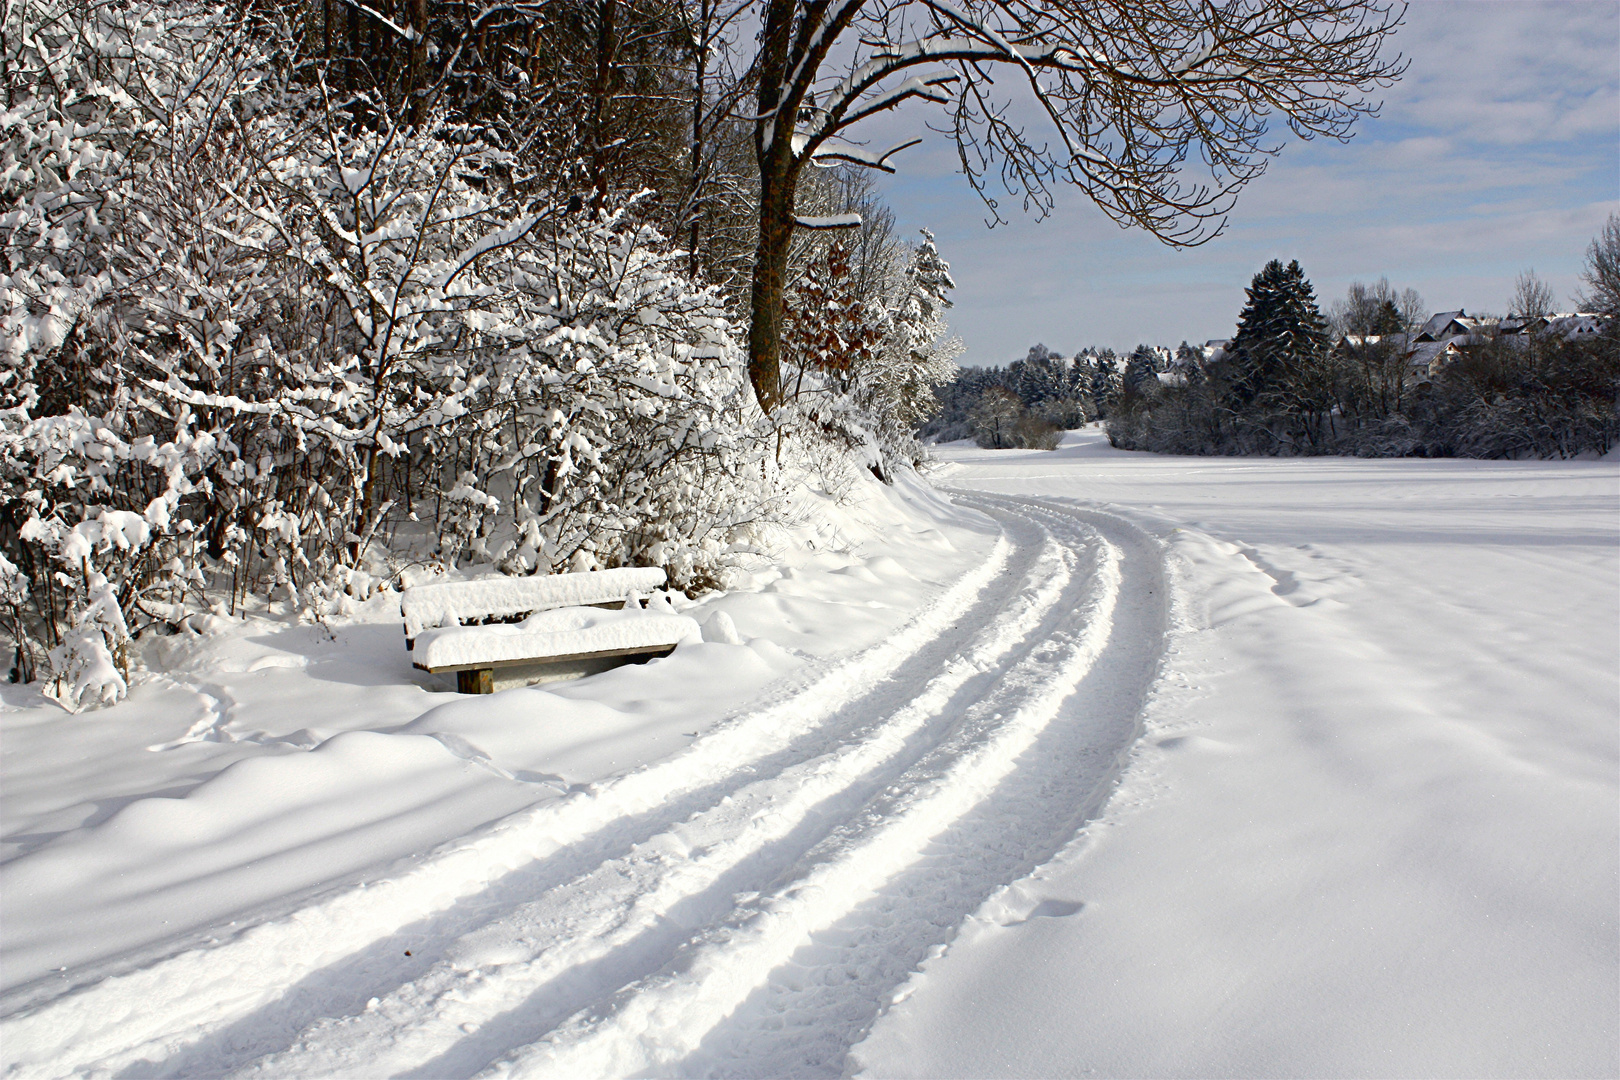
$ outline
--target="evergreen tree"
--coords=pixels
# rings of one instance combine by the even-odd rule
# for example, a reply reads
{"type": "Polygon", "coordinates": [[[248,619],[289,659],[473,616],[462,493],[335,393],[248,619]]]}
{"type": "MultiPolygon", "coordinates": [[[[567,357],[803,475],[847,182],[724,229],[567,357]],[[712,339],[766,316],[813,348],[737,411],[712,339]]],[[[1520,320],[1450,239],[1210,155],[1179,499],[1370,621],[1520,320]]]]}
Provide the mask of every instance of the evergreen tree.
{"type": "Polygon", "coordinates": [[[1378,307],[1373,320],[1371,334],[1379,336],[1400,333],[1405,329],[1404,319],[1392,299],[1385,299],[1378,307]]]}
{"type": "Polygon", "coordinates": [[[1012,373],[1015,391],[1026,406],[1033,407],[1062,396],[1063,369],[1060,358],[1042,343],[1031,347],[1026,357],[1013,363],[1008,370],[1012,373]]]}
{"type": "Polygon", "coordinates": [[[1126,393],[1138,396],[1151,391],[1152,385],[1156,382],[1155,353],[1151,346],[1141,344],[1134,350],[1126,365],[1123,377],[1123,382],[1126,393]]]}
{"type": "Polygon", "coordinates": [[[1274,258],[1252,280],[1236,334],[1228,351],[1231,357],[1228,389],[1231,407],[1238,412],[1287,410],[1308,372],[1325,353],[1329,337],[1312,288],[1297,260],[1285,266],[1274,258]]]}
{"type": "Polygon", "coordinates": [[[948,264],[940,255],[930,231],[922,229],[923,241],[913,252],[904,277],[904,289],[888,318],[888,333],[875,361],[857,370],[860,403],[874,419],[880,445],[887,457],[915,463],[921,459],[921,448],[915,437],[923,422],[940,409],[941,401],[936,389],[956,378],[960,370],[954,359],[964,350],[960,339],[949,335],[944,312],[952,305],[947,293],[955,287],[948,264]]]}
{"type": "Polygon", "coordinates": [[[1110,349],[1103,349],[1096,357],[1092,373],[1090,390],[1097,416],[1104,419],[1108,416],[1122,390],[1122,381],[1115,353],[1110,349]]]}

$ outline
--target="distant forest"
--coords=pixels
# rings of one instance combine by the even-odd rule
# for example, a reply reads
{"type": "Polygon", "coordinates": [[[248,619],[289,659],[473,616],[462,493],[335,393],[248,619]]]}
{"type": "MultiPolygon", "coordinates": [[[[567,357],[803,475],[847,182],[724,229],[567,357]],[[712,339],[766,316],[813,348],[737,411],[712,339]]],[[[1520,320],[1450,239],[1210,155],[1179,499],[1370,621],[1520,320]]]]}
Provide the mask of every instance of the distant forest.
{"type": "Polygon", "coordinates": [[[1274,260],[1253,277],[1234,337],[1200,346],[1139,346],[1126,356],[1093,347],[1066,358],[1039,344],[1007,367],[965,368],[938,393],[942,406],[923,431],[938,442],[972,437],[984,447],[1056,447],[1060,431],[1103,419],[1113,446],[1177,454],[1333,454],[1367,456],[1560,457],[1607,452],[1620,438],[1620,218],[1613,215],[1588,248],[1578,313],[1557,313],[1551,290],[1532,273],[1521,274],[1508,316],[1468,316],[1462,309],[1430,315],[1415,291],[1358,283],[1324,314],[1300,264],[1274,260]]]}

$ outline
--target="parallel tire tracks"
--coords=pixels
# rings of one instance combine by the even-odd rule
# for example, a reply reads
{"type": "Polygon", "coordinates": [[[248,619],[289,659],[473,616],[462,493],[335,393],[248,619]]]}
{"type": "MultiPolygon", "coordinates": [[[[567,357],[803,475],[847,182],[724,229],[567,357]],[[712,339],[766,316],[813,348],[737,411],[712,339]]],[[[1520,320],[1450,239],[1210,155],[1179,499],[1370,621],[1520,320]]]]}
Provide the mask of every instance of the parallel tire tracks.
{"type": "Polygon", "coordinates": [[[1130,551],[1070,516],[1005,500],[984,500],[985,505],[1038,517],[1073,544],[1094,543],[1095,564],[1072,609],[1022,656],[987,695],[963,713],[953,731],[868,807],[836,828],[770,891],[740,904],[725,920],[693,937],[676,961],[486,1067],[481,1076],[562,1077],[585,1075],[843,1075],[846,1054],[911,970],[993,892],[1047,860],[1103,802],[1136,731],[1141,697],[1156,670],[1163,625],[1157,550],[1145,537],[1125,535],[1130,551]],[[1078,687],[1096,694],[1089,702],[1075,693],[1078,687]]]}
{"type": "Polygon", "coordinates": [[[1114,517],[979,494],[968,500],[1004,521],[1004,536],[991,558],[882,645],[804,676],[769,702],[718,725],[681,755],[511,818],[484,835],[453,845],[390,881],[345,891],[213,949],[194,950],[5,1019],[0,1028],[13,1075],[417,1075],[834,1074],[900,981],[986,897],[1048,858],[1105,799],[1159,653],[1164,595],[1156,545],[1114,517]],[[147,991],[158,1007],[130,1016],[130,992],[147,991]],[[407,962],[396,947],[403,934],[417,946],[407,962]]]}

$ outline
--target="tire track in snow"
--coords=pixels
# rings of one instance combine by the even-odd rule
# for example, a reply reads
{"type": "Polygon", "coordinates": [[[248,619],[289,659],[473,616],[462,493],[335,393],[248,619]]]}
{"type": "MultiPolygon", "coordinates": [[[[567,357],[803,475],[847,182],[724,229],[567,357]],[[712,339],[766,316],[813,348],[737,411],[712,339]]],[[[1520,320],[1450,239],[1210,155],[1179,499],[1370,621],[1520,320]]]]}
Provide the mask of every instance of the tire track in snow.
{"type": "Polygon", "coordinates": [[[748,783],[691,817],[535,901],[517,907],[454,944],[433,969],[355,1015],[324,1022],[301,1034],[293,1050],[261,1060],[238,1076],[327,1076],[359,1073],[443,1075],[474,1071],[525,1033],[532,1037],[538,1013],[560,1019],[603,992],[580,984],[578,973],[593,966],[657,970],[686,939],[690,927],[721,919],[734,907],[732,880],[744,884],[779,874],[819,840],[833,823],[854,812],[930,748],[924,729],[946,725],[961,707],[960,691],[981,676],[998,673],[1004,658],[1040,630],[1069,591],[1076,554],[1048,537],[1022,589],[965,649],[895,711],[879,719],[856,739],[748,783]],[[570,991],[586,1000],[569,1005],[570,991]]]}
{"type": "MultiPolygon", "coordinates": [[[[717,775],[746,777],[751,765],[786,751],[844,709],[881,689],[886,681],[951,636],[949,631],[978,608],[997,606],[1000,595],[983,595],[1000,581],[1017,548],[1004,533],[988,557],[887,640],[843,660],[818,667],[786,681],[767,701],[718,725],[679,755],[503,820],[473,838],[453,842],[391,880],[354,885],[269,922],[260,923],[220,946],[188,950],[132,972],[114,976],[0,1021],[0,1041],[9,1075],[50,1076],[136,1065],[138,1074],[168,1074],[162,1063],[214,1032],[239,1053],[253,1038],[239,1029],[292,988],[294,997],[305,998],[315,982],[313,1002],[295,1002],[280,1024],[295,1033],[306,1019],[331,1014],[320,1010],[332,987],[320,985],[325,974],[352,996],[354,990],[339,970],[358,954],[375,951],[401,930],[418,929],[459,904],[480,912],[482,894],[518,870],[559,853],[567,857],[614,824],[650,815],[657,823],[682,792],[701,792],[717,775]]],[[[395,959],[382,973],[421,971],[421,962],[401,964],[395,959]]]]}
{"type": "MultiPolygon", "coordinates": [[[[1008,532],[1020,543],[980,577],[988,579],[1010,560],[1030,565],[960,604],[961,619],[890,667],[893,686],[846,695],[846,708],[808,717],[784,744],[728,771],[725,780],[614,818],[568,847],[531,857],[519,873],[480,867],[489,884],[443,903],[403,938],[429,954],[400,963],[400,938],[384,936],[317,969],[271,1008],[238,1009],[236,1024],[186,1025],[171,1006],[168,1034],[93,1057],[78,1053],[21,1072],[53,1076],[76,1069],[123,1075],[218,1075],[257,1059],[268,1075],[468,1075],[505,1054],[524,1073],[561,1047],[579,1053],[597,1015],[609,1024],[625,1005],[705,956],[729,956],[731,934],[774,911],[790,932],[812,896],[847,887],[828,866],[842,865],[870,893],[873,850],[887,850],[891,896],[876,894],[839,918],[840,900],[815,909],[832,927],[791,955],[790,970],[815,972],[808,990],[827,980],[804,952],[829,949],[826,934],[847,937],[828,970],[870,963],[877,938],[848,929],[878,903],[880,922],[899,929],[880,948],[899,970],[845,981],[831,1001],[798,1008],[820,1020],[808,1055],[802,1039],[759,1037],[781,1023],[783,990],[804,981],[761,963],[758,948],[734,956],[722,981],[742,1005],[703,1027],[682,1019],[683,1038],[654,1043],[660,1071],[779,1073],[839,1071],[844,1053],[930,945],[951,935],[964,913],[948,903],[915,904],[914,873],[938,860],[916,856],[917,829],[937,826],[953,812],[960,832],[986,794],[985,782],[1017,746],[1052,726],[1032,697],[1075,643],[1061,615],[1046,615],[1025,647],[986,676],[984,647],[1028,629],[1032,598],[1056,579],[1040,580],[1033,521],[1052,522],[1074,552],[1086,546],[1071,517],[1012,500],[974,500],[1013,513],[1008,532]],[[552,1033],[549,1044],[524,1048],[582,1004],[597,1006],[552,1033]],[[943,648],[954,635],[981,654],[954,662],[943,648]],[[978,760],[976,785],[962,786],[964,760],[978,760]],[[1004,595],[1021,599],[1023,610],[995,615],[1004,595]],[[982,708],[963,706],[999,674],[982,708]],[[766,901],[731,895],[744,887],[768,893],[766,901]],[[738,1039],[767,1054],[735,1054],[738,1039]],[[401,1052],[370,1054],[393,1039],[401,1052]],[[309,1019],[338,1017],[303,1033],[309,1019]],[[367,987],[381,995],[367,1006],[367,987]]],[[[977,875],[959,896],[976,896],[1027,872],[1040,843],[1003,853],[994,876],[977,875]]],[[[781,714],[807,697],[803,688],[736,723],[781,714]]],[[[717,1014],[712,985],[683,1005],[717,1014]]],[[[811,686],[843,676],[839,665],[811,686]]],[[[1079,819],[1057,829],[1066,841],[1079,819]]]]}
{"type": "Polygon", "coordinates": [[[1099,526],[1121,551],[1122,584],[1109,643],[1068,700],[993,795],[930,842],[924,856],[884,884],[869,899],[825,931],[813,935],[687,1058],[659,1072],[687,1076],[844,1076],[852,1069],[848,1051],[864,1038],[877,1018],[906,991],[921,962],[947,948],[969,916],[1002,922],[1041,914],[1068,916],[1084,907],[1077,899],[1051,896],[1023,880],[1066,847],[1107,802],[1138,738],[1142,706],[1159,672],[1171,615],[1162,544],[1133,525],[1106,514],[1058,511],[1031,502],[1024,509],[1047,521],[1070,517],[1099,526]]]}
{"type": "MultiPolygon", "coordinates": [[[[810,852],[797,872],[763,898],[742,904],[723,923],[697,935],[671,966],[628,987],[600,1008],[584,1011],[537,1043],[494,1063],[483,1076],[753,1075],[840,1075],[847,1048],[865,1034],[885,998],[933,946],[949,940],[962,919],[991,894],[1051,856],[1103,802],[1137,730],[1138,705],[1155,669],[1164,627],[1160,553],[1147,538],[1107,515],[1085,515],[1124,541],[1123,549],[1102,536],[1094,591],[1066,625],[1028,652],[990,696],[969,711],[959,729],[884,794],[810,852]],[[1089,678],[1110,641],[1127,568],[1132,588],[1126,640],[1096,688],[1089,678]],[[1109,721],[1093,726],[1073,698],[1081,683],[1110,699],[1109,721]]],[[[1030,507],[1027,511],[1078,532],[1079,517],[1030,507]]],[[[998,499],[983,501],[1011,510],[1029,505],[998,499]]]]}

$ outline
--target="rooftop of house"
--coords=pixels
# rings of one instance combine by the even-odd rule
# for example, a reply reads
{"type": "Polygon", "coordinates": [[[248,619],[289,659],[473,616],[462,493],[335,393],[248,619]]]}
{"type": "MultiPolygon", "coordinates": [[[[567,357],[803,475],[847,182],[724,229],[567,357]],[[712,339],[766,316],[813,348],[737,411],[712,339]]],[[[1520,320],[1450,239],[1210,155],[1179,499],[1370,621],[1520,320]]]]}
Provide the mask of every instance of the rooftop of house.
{"type": "Polygon", "coordinates": [[[1389,334],[1380,335],[1374,334],[1365,335],[1349,334],[1343,335],[1339,341],[1344,345],[1355,346],[1374,345],[1385,341],[1396,347],[1410,347],[1412,336],[1404,332],[1389,334]]]}
{"type": "Polygon", "coordinates": [[[1437,340],[1441,335],[1443,330],[1453,321],[1466,316],[1464,308],[1455,310],[1440,312],[1433,315],[1419,330],[1415,340],[1420,341],[1430,341],[1437,340]]]}

